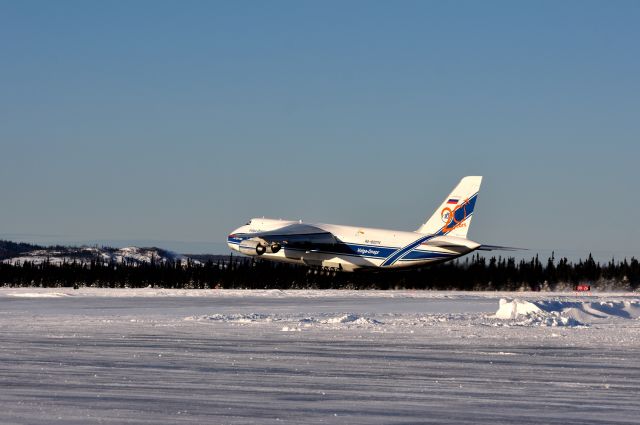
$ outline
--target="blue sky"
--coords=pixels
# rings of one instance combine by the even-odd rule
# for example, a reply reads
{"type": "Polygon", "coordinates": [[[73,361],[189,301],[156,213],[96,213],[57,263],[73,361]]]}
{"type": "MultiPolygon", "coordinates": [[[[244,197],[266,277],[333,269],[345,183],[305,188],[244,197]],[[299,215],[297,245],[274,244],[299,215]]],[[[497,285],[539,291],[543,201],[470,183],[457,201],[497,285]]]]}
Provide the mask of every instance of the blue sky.
{"type": "Polygon", "coordinates": [[[225,234],[251,217],[260,216],[415,230],[463,175],[485,175],[470,236],[480,242],[528,247],[541,252],[597,253],[602,257],[639,255],[638,159],[640,155],[640,3],[634,1],[464,2],[297,2],[177,2],[0,1],[0,237],[49,243],[107,241],[114,244],[149,243],[181,251],[224,252],[225,234]]]}

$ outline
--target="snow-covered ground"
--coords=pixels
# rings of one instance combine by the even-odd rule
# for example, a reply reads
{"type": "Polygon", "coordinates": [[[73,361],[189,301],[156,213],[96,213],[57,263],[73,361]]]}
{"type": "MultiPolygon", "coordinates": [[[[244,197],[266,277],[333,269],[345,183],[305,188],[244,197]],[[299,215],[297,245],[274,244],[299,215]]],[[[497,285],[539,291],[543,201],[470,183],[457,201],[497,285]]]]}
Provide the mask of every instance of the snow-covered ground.
{"type": "Polygon", "coordinates": [[[574,294],[387,291],[281,291],[118,289],[68,289],[0,288],[0,423],[59,423],[214,424],[329,423],[350,424],[461,423],[576,424],[640,422],[640,294],[594,293],[589,297],[574,294]]]}

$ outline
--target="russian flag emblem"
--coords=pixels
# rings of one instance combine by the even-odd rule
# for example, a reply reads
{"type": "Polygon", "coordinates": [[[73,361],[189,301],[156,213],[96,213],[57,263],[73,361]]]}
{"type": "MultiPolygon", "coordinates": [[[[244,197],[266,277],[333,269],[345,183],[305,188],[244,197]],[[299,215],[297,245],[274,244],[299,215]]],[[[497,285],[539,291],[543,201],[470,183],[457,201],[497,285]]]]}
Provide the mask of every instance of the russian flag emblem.
{"type": "Polygon", "coordinates": [[[456,204],[458,203],[458,199],[448,199],[447,204],[456,204]]]}

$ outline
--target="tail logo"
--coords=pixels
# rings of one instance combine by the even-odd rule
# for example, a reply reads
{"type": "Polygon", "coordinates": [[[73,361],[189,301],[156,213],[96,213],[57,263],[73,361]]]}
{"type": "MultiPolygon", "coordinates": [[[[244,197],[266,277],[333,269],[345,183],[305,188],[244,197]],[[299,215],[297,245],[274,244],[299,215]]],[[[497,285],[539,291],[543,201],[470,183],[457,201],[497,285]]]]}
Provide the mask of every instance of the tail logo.
{"type": "Polygon", "coordinates": [[[448,223],[450,220],[452,211],[450,208],[446,207],[441,211],[441,218],[444,223],[448,223]]]}
{"type": "Polygon", "coordinates": [[[452,212],[451,208],[445,207],[441,212],[441,219],[445,224],[441,230],[442,234],[448,233],[459,227],[466,227],[465,221],[473,210],[473,206],[470,203],[471,198],[467,198],[466,200],[455,207],[452,212]],[[467,207],[470,207],[468,212],[467,207]]]}

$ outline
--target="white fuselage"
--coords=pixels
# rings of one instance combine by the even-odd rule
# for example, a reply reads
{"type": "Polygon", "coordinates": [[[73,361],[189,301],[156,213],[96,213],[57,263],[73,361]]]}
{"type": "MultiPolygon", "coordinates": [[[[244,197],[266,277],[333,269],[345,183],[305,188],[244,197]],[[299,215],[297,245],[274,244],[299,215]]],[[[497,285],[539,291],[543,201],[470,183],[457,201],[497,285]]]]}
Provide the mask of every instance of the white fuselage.
{"type": "MultiPolygon", "coordinates": [[[[360,269],[392,269],[423,266],[430,263],[447,261],[468,253],[478,248],[479,244],[468,239],[444,235],[438,236],[415,232],[315,223],[314,226],[331,233],[335,236],[336,243],[316,245],[285,245],[276,253],[266,252],[259,257],[269,260],[323,267],[349,271],[360,269]]],[[[254,218],[246,225],[234,230],[227,240],[229,248],[239,252],[242,238],[235,235],[256,233],[278,229],[299,222],[259,218],[254,218]]]]}

